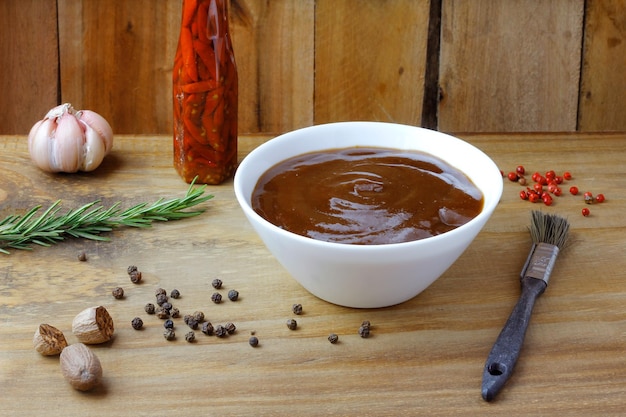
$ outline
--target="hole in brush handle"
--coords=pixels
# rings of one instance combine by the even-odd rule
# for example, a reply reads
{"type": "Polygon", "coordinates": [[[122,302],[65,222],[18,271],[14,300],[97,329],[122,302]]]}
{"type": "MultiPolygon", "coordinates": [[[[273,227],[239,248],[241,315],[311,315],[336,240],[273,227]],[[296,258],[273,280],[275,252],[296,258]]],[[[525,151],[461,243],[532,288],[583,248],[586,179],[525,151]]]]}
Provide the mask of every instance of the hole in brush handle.
{"type": "Polygon", "coordinates": [[[490,375],[495,376],[500,376],[506,373],[507,368],[505,364],[501,363],[493,363],[487,366],[487,371],[490,375]]]}

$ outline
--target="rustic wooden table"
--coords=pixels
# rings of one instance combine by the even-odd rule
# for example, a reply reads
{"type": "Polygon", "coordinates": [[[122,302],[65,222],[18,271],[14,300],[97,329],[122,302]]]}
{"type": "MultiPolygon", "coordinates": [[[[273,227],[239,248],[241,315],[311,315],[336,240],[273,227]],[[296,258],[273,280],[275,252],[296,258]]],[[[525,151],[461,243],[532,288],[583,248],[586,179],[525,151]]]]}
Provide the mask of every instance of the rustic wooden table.
{"type": "MultiPolygon", "coordinates": [[[[522,163],[528,171],[569,170],[575,177],[564,186],[566,192],[549,207],[519,200],[520,185],[505,180],[503,199],[488,224],[465,253],[438,281],[414,299],[390,308],[366,310],[343,308],[316,299],[289,277],[257,238],[237,205],[231,182],[208,189],[216,197],[203,205],[208,209],[200,217],[155,225],[149,230],[121,229],[109,234],[111,242],[71,240],[46,248],[0,254],[0,409],[3,415],[221,415],[359,415],[499,416],[530,415],[557,416],[621,415],[626,408],[626,256],[626,134],[460,134],[490,155],[506,173],[522,163]],[[483,402],[480,389],[484,361],[519,294],[518,276],[529,249],[529,211],[537,208],[567,217],[571,221],[573,244],[560,255],[547,292],[538,300],[516,371],[495,402],[483,402]],[[103,385],[87,394],[73,390],[62,378],[57,357],[41,357],[32,347],[32,337],[39,323],[50,323],[63,331],[71,344],[77,341],[71,332],[72,319],[81,309],[104,304],[117,324],[113,341],[93,347],[104,368],[103,385]],[[178,340],[169,342],[162,337],[162,321],[142,311],[157,287],[180,290],[182,297],[173,303],[183,312],[202,310],[214,324],[235,322],[238,332],[222,340],[197,332],[197,343],[185,343],[182,319],[177,322],[178,340]],[[604,203],[590,206],[591,216],[582,217],[583,197],[567,194],[570,185],[607,196],[604,203]],[[237,288],[241,299],[216,305],[211,300],[213,278],[223,279],[223,293],[237,288]],[[131,284],[125,270],[134,264],[144,273],[141,285],[131,284]],[[356,331],[363,319],[372,321],[372,337],[360,339],[356,331]],[[145,330],[135,332],[129,324],[134,316],[144,317],[145,330]],[[110,290],[117,286],[125,287],[126,298],[115,301],[110,290]],[[296,331],[289,331],[284,322],[294,316],[300,325],[296,331]],[[295,317],[290,309],[295,302],[303,304],[303,315],[295,317]],[[261,343],[253,349],[247,341],[253,331],[261,343]],[[339,335],[339,344],[330,344],[326,338],[331,331],[339,335]],[[76,259],[82,251],[88,256],[85,263],[76,259]]],[[[114,151],[93,174],[55,175],[43,173],[30,164],[25,136],[0,136],[0,218],[60,199],[68,210],[98,198],[106,205],[120,201],[123,206],[184,195],[187,187],[172,169],[170,137],[117,137],[114,151]]],[[[241,157],[268,137],[241,137],[241,157]]]]}

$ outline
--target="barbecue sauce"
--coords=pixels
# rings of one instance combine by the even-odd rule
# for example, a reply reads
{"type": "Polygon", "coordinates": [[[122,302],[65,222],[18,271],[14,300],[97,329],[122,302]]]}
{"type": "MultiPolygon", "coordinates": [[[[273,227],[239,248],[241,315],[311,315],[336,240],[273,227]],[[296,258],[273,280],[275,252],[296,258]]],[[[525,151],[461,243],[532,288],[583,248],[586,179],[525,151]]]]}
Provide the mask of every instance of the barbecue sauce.
{"type": "Polygon", "coordinates": [[[417,240],[441,234],[467,223],[481,212],[484,201],[482,193],[464,173],[436,157],[425,153],[382,148],[360,148],[356,147],[303,154],[275,165],[262,175],[253,191],[252,206],[257,213],[270,222],[293,233],[319,240],[342,243],[368,245],[398,243],[417,240]]]}

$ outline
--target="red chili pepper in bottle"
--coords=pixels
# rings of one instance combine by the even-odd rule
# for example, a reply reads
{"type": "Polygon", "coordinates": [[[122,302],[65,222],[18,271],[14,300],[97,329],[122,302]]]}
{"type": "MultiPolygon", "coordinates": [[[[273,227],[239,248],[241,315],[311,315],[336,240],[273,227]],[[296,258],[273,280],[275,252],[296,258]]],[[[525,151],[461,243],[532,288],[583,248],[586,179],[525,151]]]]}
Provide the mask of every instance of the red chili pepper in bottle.
{"type": "Polygon", "coordinates": [[[197,175],[196,183],[219,184],[233,175],[237,162],[238,77],[234,54],[228,30],[228,19],[227,0],[183,0],[183,7],[181,29],[173,69],[174,166],[181,177],[189,184],[197,175]]]}

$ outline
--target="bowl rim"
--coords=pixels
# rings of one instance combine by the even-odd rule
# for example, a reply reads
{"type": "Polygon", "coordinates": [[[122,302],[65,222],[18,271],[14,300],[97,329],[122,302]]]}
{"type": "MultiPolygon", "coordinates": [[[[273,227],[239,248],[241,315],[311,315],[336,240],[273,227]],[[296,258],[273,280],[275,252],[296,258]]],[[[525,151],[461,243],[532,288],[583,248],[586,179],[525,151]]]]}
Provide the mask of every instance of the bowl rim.
{"type": "MultiPolygon", "coordinates": [[[[456,228],[442,234],[412,241],[369,245],[363,245],[326,241],[303,236],[281,228],[267,220],[254,211],[251,206],[251,196],[243,195],[243,183],[241,168],[245,169],[255,156],[272,147],[278,146],[281,142],[289,141],[292,136],[299,135],[309,130],[316,130],[340,127],[350,127],[359,126],[364,127],[376,125],[407,129],[417,132],[427,132],[431,135],[446,137],[448,140],[457,141],[466,145],[482,155],[490,162],[492,166],[500,176],[500,170],[492,159],[478,147],[460,138],[438,131],[417,126],[387,122],[365,121],[346,121],[313,125],[286,132],[267,140],[247,154],[240,163],[234,175],[234,190],[236,198],[247,217],[256,219],[264,226],[273,230],[280,235],[311,245],[357,252],[381,251],[402,248],[418,247],[445,239],[450,239],[481,221],[487,221],[499,203],[503,190],[503,184],[499,181],[497,189],[488,191],[494,195],[488,207],[486,200],[480,213],[468,222],[456,228]]],[[[286,159],[310,152],[314,152],[334,148],[321,147],[317,150],[303,151],[281,159],[270,166],[286,159]]],[[[393,149],[398,147],[382,145],[381,148],[393,149]]],[[[454,166],[443,157],[434,155],[434,156],[447,162],[454,166]]],[[[481,188],[482,195],[486,193],[481,188]]],[[[344,147],[351,148],[351,144],[344,147]]]]}

